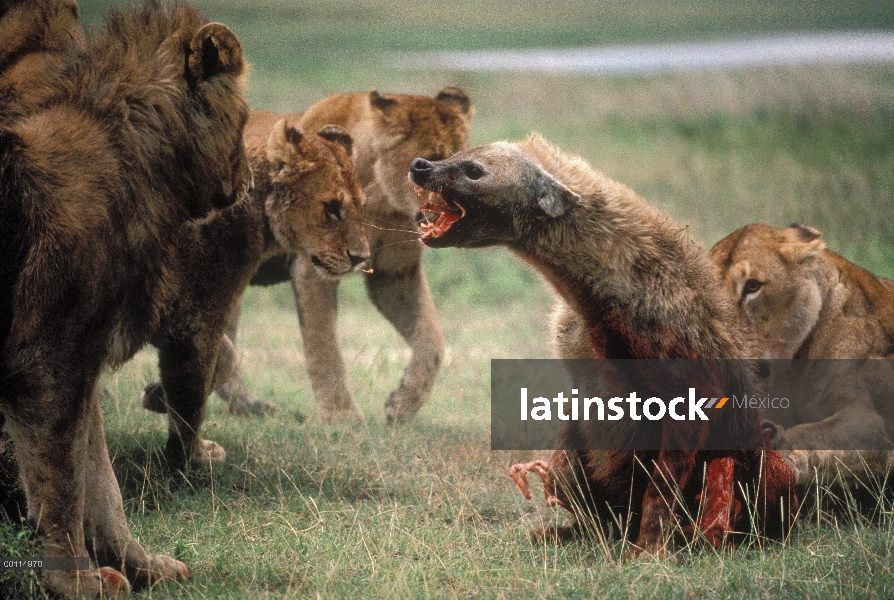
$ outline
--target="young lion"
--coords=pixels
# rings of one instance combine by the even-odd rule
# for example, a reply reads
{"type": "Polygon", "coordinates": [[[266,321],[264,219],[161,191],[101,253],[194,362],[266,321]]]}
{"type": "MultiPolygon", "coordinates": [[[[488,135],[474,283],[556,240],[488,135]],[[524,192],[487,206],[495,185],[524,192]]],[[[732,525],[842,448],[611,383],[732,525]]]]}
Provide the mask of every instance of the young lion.
{"type": "MultiPolygon", "coordinates": [[[[420,155],[436,161],[468,146],[469,124],[474,111],[466,94],[459,88],[448,86],[439,91],[435,98],[394,94],[382,95],[377,92],[340,94],[318,101],[300,117],[299,127],[311,131],[332,123],[345,129],[354,139],[354,166],[367,198],[364,214],[372,252],[370,273],[365,278],[368,294],[379,311],[389,320],[413,350],[397,389],[390,393],[384,408],[389,423],[412,419],[430,394],[443,354],[444,343],[440,323],[421,264],[422,247],[417,243],[419,204],[404,176],[412,159],[420,155]]],[[[335,422],[363,416],[347,384],[344,362],[336,336],[337,281],[319,277],[313,265],[299,258],[265,263],[252,283],[264,285],[293,280],[308,370],[318,409],[324,419],[335,422]]],[[[260,405],[237,375],[220,392],[232,411],[253,412],[260,405]]],[[[253,112],[247,126],[246,138],[265,132],[281,115],[253,112]]]]}
{"type": "MultiPolygon", "coordinates": [[[[645,203],[636,193],[595,171],[581,159],[565,155],[536,134],[519,143],[502,142],[468,150],[438,163],[416,158],[409,173],[420,194],[427,189],[434,201],[422,208],[441,214],[434,223],[423,225],[423,242],[432,247],[505,245],[543,274],[565,301],[563,324],[578,323],[563,334],[577,336],[563,344],[565,358],[680,359],[728,359],[736,357],[738,343],[730,309],[722,300],[710,265],[683,228],[645,203]]],[[[524,475],[531,470],[542,476],[548,503],[561,505],[581,519],[595,514],[607,519],[633,513],[628,530],[638,553],[664,553],[681,513],[673,485],[682,491],[682,501],[693,511],[703,501],[696,525],[715,546],[750,522],[741,486],[752,486],[764,507],[760,519],[778,530],[781,508],[787,516],[796,503],[790,489],[790,471],[774,451],[763,461],[761,433],[756,413],[747,410],[725,411],[708,421],[660,421],[662,448],[695,444],[694,451],[668,450],[638,452],[577,450],[557,451],[549,462],[541,460],[511,468],[510,474],[527,497],[531,495],[524,475]],[[702,493],[701,478],[703,464],[707,472],[707,487],[702,493]],[[742,450],[699,450],[731,446],[742,450]]],[[[720,361],[705,384],[719,396],[748,386],[750,375],[738,361],[720,361]]],[[[590,421],[567,421],[558,447],[572,447],[594,435],[590,421]]],[[[645,380],[642,396],[662,395],[664,381],[645,380]]],[[[640,421],[631,421],[632,436],[649,426],[640,421]]]]}
{"type": "MultiPolygon", "coordinates": [[[[894,358],[894,282],[876,276],[825,248],[819,230],[796,224],[782,230],[752,223],[733,232],[717,243],[708,254],[720,271],[724,291],[735,304],[748,341],[749,353],[756,358],[779,359],[839,359],[894,358]]],[[[768,412],[766,425],[776,447],[789,450],[783,454],[794,465],[801,485],[809,484],[817,471],[826,474],[859,474],[866,468],[883,476],[894,466],[894,452],[872,451],[876,438],[894,439],[894,409],[890,400],[894,386],[882,363],[865,364],[829,362],[811,369],[799,379],[810,386],[817,401],[804,423],[796,408],[768,412]],[[835,450],[846,446],[862,450],[858,452],[835,450]],[[840,377],[840,370],[848,370],[845,377],[840,377]]],[[[773,362],[778,370],[785,367],[773,362]]]]}
{"type": "Polygon", "coordinates": [[[233,346],[225,335],[218,351],[218,341],[258,266],[266,259],[288,253],[304,258],[320,278],[334,281],[362,267],[370,256],[362,218],[364,195],[357,182],[351,162],[352,140],[340,127],[328,125],[315,134],[307,135],[279,120],[264,141],[251,137],[246,145],[255,183],[246,200],[204,221],[187,224],[179,240],[175,293],[152,342],[159,350],[161,382],[150,384],[143,393],[144,407],[169,414],[170,433],[165,453],[172,464],[180,466],[187,460],[224,460],[224,448],[199,436],[207,395],[229,378],[236,364],[233,346]],[[192,336],[183,336],[182,331],[190,331],[192,336]]]}
{"type": "Polygon", "coordinates": [[[25,89],[0,79],[0,293],[0,411],[13,441],[27,497],[28,514],[41,537],[44,557],[93,557],[102,570],[46,570],[47,586],[52,592],[90,596],[127,590],[130,582],[114,569],[122,569],[137,585],[188,577],[188,567],[171,557],[147,555],[129,532],[120,493],[107,452],[95,386],[103,366],[120,364],[146,343],[159,326],[172,282],[168,267],[181,225],[240,199],[250,176],[241,136],[248,109],[241,95],[245,65],[238,40],[226,26],[208,22],[190,7],[163,8],[158,2],[149,1],[127,12],[111,11],[106,29],[90,37],[82,51],[61,53],[59,67],[32,74],[25,89]]]}

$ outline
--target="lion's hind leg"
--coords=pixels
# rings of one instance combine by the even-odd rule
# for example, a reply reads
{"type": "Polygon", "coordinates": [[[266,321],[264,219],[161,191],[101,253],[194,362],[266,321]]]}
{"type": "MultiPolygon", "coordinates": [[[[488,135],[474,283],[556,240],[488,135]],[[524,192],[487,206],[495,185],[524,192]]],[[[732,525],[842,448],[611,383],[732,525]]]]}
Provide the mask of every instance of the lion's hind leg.
{"type": "Polygon", "coordinates": [[[238,331],[239,311],[238,309],[227,324],[226,333],[222,340],[212,388],[227,405],[228,412],[241,416],[260,415],[277,411],[277,405],[272,402],[258,397],[249,387],[242,378],[239,366],[238,353],[235,347],[236,337],[238,331]]]}

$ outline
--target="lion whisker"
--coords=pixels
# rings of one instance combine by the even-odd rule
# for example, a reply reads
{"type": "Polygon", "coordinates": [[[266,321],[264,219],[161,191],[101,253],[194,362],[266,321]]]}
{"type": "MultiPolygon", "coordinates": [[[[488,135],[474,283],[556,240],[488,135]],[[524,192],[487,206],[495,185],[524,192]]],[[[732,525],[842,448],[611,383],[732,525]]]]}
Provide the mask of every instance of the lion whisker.
{"type": "Polygon", "coordinates": [[[374,256],[377,253],[386,247],[400,244],[413,243],[418,243],[420,238],[409,240],[403,240],[395,242],[384,244],[375,249],[370,255],[370,257],[374,256]]]}
{"type": "Polygon", "coordinates": [[[408,233],[419,235],[419,230],[411,230],[395,228],[383,227],[375,224],[365,219],[363,219],[364,224],[368,225],[376,229],[383,231],[390,231],[408,233]]]}

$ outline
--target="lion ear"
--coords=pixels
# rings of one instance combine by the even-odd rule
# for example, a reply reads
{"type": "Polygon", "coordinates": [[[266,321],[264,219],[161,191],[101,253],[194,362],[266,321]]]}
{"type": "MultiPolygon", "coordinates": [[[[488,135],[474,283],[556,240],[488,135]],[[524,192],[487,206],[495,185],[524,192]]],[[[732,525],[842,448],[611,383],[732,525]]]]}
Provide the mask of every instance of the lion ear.
{"type": "Polygon", "coordinates": [[[285,119],[281,119],[274,126],[268,139],[266,151],[268,160],[279,168],[291,158],[297,152],[298,146],[303,136],[301,132],[297,129],[288,125],[285,119]]]}
{"type": "Polygon", "coordinates": [[[204,82],[221,75],[241,76],[245,70],[245,63],[240,42],[234,33],[225,25],[218,23],[208,23],[199,29],[190,42],[188,60],[188,67],[195,81],[204,82]]]}
{"type": "Polygon", "coordinates": [[[579,203],[581,197],[572,191],[545,171],[541,171],[533,186],[534,197],[537,205],[545,215],[554,218],[562,215],[569,209],[579,203]]]}
{"type": "Polygon", "coordinates": [[[390,110],[397,102],[396,100],[383,96],[376,90],[372,90],[370,93],[370,101],[371,105],[380,111],[387,114],[390,110]]]}
{"type": "Polygon", "coordinates": [[[471,102],[467,94],[461,88],[454,86],[444,86],[438,93],[435,98],[438,101],[453,105],[463,114],[470,115],[472,110],[471,102]]]}
{"type": "Polygon", "coordinates": [[[337,143],[343,147],[348,156],[351,156],[352,152],[352,138],[345,130],[335,125],[327,125],[317,133],[317,135],[329,141],[337,143]]]}
{"type": "Polygon", "coordinates": [[[796,264],[818,255],[826,248],[820,231],[806,225],[792,224],[783,231],[783,240],[779,247],[779,253],[787,262],[796,264]]]}

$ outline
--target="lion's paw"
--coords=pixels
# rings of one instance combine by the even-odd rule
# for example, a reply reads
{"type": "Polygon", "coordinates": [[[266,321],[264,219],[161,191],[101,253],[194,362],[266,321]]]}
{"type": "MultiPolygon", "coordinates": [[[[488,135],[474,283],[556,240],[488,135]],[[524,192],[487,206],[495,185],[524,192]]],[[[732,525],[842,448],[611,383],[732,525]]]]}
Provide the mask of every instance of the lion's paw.
{"type": "Polygon", "coordinates": [[[365,420],[363,414],[358,405],[352,404],[350,407],[337,409],[325,408],[321,407],[319,413],[322,420],[327,423],[335,425],[349,423],[361,423],[365,420]]]}
{"type": "Polygon", "coordinates": [[[391,393],[385,405],[385,415],[387,423],[392,424],[404,423],[410,421],[418,412],[422,404],[421,399],[417,398],[407,398],[395,391],[391,393]]]}
{"type": "Polygon", "coordinates": [[[249,396],[234,396],[229,399],[227,403],[227,412],[240,416],[257,416],[272,413],[278,410],[278,406],[272,402],[255,397],[253,394],[249,396]]]}
{"type": "Polygon", "coordinates": [[[767,448],[776,450],[791,449],[792,446],[787,437],[786,432],[784,427],[764,418],[761,423],[764,436],[764,441],[767,448]]]}
{"type": "Polygon", "coordinates": [[[137,564],[128,565],[128,571],[131,575],[135,585],[141,588],[148,587],[164,581],[184,582],[189,576],[190,572],[188,567],[184,563],[169,556],[160,555],[148,555],[137,564]]]}
{"type": "Polygon", "coordinates": [[[645,559],[651,558],[658,559],[666,558],[669,554],[667,545],[656,542],[633,546],[626,551],[624,555],[624,560],[645,559]]]}
{"type": "Polygon", "coordinates": [[[108,566],[99,568],[99,574],[102,580],[102,584],[103,594],[108,597],[115,598],[131,593],[131,587],[130,583],[124,574],[113,568],[108,566]]]}
{"type": "Polygon", "coordinates": [[[192,460],[198,462],[221,462],[225,460],[226,456],[226,452],[222,446],[210,440],[202,439],[198,439],[195,450],[192,455],[192,460]]]}
{"type": "MultiPolygon", "coordinates": [[[[103,593],[114,597],[118,595],[111,587],[107,589],[104,584],[105,580],[100,570],[51,570],[45,572],[45,582],[48,589],[58,595],[81,598],[93,598],[100,597],[103,593]]],[[[126,578],[121,574],[122,579],[127,582],[126,578]]],[[[129,582],[126,590],[129,591],[129,582]]]]}
{"type": "Polygon", "coordinates": [[[189,577],[190,571],[187,565],[180,561],[165,555],[152,555],[150,558],[152,573],[156,576],[154,581],[169,580],[179,582],[183,582],[189,577]]]}

